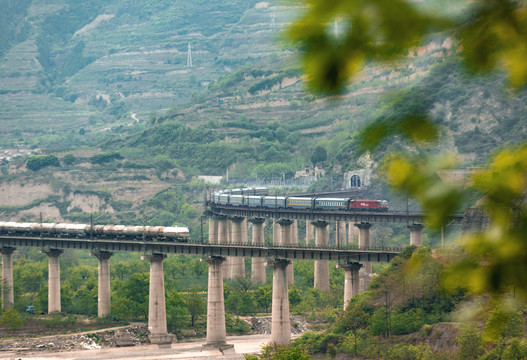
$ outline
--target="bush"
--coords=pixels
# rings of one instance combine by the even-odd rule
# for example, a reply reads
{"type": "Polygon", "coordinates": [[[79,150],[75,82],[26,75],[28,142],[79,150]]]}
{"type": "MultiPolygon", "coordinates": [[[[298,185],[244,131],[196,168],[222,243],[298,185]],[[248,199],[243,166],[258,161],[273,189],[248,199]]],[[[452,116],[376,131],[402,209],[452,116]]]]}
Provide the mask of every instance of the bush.
{"type": "Polygon", "coordinates": [[[461,330],[457,340],[459,346],[458,353],[458,358],[463,360],[472,359],[476,359],[482,354],[483,350],[483,342],[481,334],[478,329],[470,326],[464,326],[461,330]]]}
{"type": "Polygon", "coordinates": [[[109,153],[105,153],[95,154],[90,157],[90,161],[94,164],[102,164],[110,162],[116,160],[122,160],[123,158],[119,152],[107,152],[109,153]]]}
{"type": "Polygon", "coordinates": [[[515,337],[511,342],[504,350],[502,356],[502,360],[506,360],[527,359],[527,344],[525,341],[521,341],[515,337]]]}
{"type": "Polygon", "coordinates": [[[305,350],[300,348],[296,346],[291,346],[279,347],[271,345],[267,345],[262,348],[262,353],[260,356],[252,355],[245,355],[245,360],[308,360],[312,358],[307,354],[305,350]]]}
{"type": "Polygon", "coordinates": [[[29,170],[36,171],[42,168],[49,166],[55,166],[60,167],[60,163],[58,159],[55,155],[30,155],[26,161],[26,166],[29,170]]]}
{"type": "Polygon", "coordinates": [[[10,307],[10,308],[5,309],[0,317],[0,326],[1,326],[9,330],[17,330],[21,328],[24,324],[22,319],[19,313],[14,308],[10,307]]]}
{"type": "Polygon", "coordinates": [[[251,328],[246,322],[236,317],[236,318],[228,316],[226,316],[226,330],[228,333],[245,334],[249,332],[251,328]]]}
{"type": "Polygon", "coordinates": [[[63,160],[62,158],[64,164],[67,165],[73,165],[76,161],[77,160],[75,156],[73,154],[69,153],[65,155],[64,154],[63,160]]]}

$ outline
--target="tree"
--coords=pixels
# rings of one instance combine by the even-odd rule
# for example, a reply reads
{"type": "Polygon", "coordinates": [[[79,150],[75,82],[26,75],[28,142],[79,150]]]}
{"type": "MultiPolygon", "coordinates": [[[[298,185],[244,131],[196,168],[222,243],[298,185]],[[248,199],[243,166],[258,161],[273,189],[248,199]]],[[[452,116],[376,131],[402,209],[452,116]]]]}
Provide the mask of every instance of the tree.
{"type": "Polygon", "coordinates": [[[111,311],[114,316],[126,319],[146,319],[148,311],[149,281],[149,273],[133,273],[126,282],[119,284],[113,281],[112,285],[122,285],[117,289],[113,289],[112,309],[111,311]]]}
{"type": "Polygon", "coordinates": [[[483,352],[483,340],[480,331],[476,328],[472,326],[464,326],[461,330],[459,335],[457,338],[457,342],[459,346],[458,353],[459,359],[477,359],[483,352]]]}
{"type": "Polygon", "coordinates": [[[159,155],[154,158],[154,165],[156,168],[158,172],[160,178],[162,177],[164,173],[166,173],[166,177],[168,176],[168,172],[176,166],[174,161],[169,157],[166,155],[159,155]]]}
{"type": "Polygon", "coordinates": [[[65,154],[62,160],[65,165],[73,165],[75,163],[77,159],[76,158],[73,154],[69,153],[67,154],[65,154]]]}
{"type": "Polygon", "coordinates": [[[189,313],[188,309],[188,305],[183,295],[175,289],[167,293],[166,307],[167,315],[167,325],[170,331],[177,333],[182,325],[185,318],[189,313]]]}
{"type": "Polygon", "coordinates": [[[40,169],[45,167],[52,166],[60,167],[60,162],[56,156],[54,155],[30,155],[26,161],[26,166],[29,170],[36,171],[40,169]]]}
{"type": "Polygon", "coordinates": [[[346,324],[346,327],[350,329],[353,335],[354,345],[354,351],[355,359],[357,356],[357,338],[359,330],[365,327],[368,323],[369,318],[369,314],[362,308],[360,302],[354,302],[349,304],[347,308],[344,316],[346,324]]]}
{"type": "Polygon", "coordinates": [[[257,303],[265,312],[269,312],[272,302],[272,286],[270,285],[264,285],[266,286],[261,286],[256,290],[255,295],[255,299],[257,303]]]}
{"type": "Polygon", "coordinates": [[[314,151],[311,157],[311,162],[315,165],[319,164],[326,161],[327,159],[327,151],[324,147],[320,146],[317,146],[314,151]]]}
{"type": "Polygon", "coordinates": [[[191,292],[187,295],[186,300],[189,313],[191,317],[191,325],[194,329],[195,325],[195,321],[197,317],[205,312],[205,301],[203,297],[197,290],[197,288],[193,288],[191,292]]]}

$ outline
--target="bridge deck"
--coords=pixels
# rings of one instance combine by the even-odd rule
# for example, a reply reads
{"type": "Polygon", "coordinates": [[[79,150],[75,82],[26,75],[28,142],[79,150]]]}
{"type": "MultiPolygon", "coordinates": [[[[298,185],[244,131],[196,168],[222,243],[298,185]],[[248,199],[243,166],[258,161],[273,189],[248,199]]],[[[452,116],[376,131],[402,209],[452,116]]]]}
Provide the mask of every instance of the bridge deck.
{"type": "MultiPolygon", "coordinates": [[[[395,211],[378,212],[360,211],[325,210],[273,208],[223,205],[211,202],[207,202],[206,206],[210,209],[209,214],[232,216],[240,216],[253,218],[298,219],[336,221],[353,221],[357,223],[402,223],[411,224],[418,223],[423,224],[427,214],[422,213],[418,213],[395,211]]],[[[455,223],[461,224],[463,220],[463,214],[454,214],[448,218],[455,223]]]]}
{"type": "Polygon", "coordinates": [[[118,239],[53,238],[10,236],[0,236],[0,247],[37,247],[45,249],[72,249],[94,251],[105,251],[114,252],[119,251],[152,253],[198,255],[204,257],[250,257],[280,259],[309,260],[327,260],[343,262],[388,262],[396,256],[402,249],[396,248],[368,249],[346,248],[325,248],[294,246],[274,246],[239,244],[211,244],[171,242],[133,241],[118,239]]]}

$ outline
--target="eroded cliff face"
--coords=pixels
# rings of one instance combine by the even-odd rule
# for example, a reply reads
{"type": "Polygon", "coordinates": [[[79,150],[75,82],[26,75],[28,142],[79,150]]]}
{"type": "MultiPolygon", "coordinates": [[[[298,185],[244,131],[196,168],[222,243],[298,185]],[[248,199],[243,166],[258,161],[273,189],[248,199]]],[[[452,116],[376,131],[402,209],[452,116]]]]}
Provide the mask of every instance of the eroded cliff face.
{"type": "Polygon", "coordinates": [[[169,183],[157,179],[155,175],[148,171],[144,171],[141,175],[135,174],[136,179],[126,179],[118,174],[127,172],[118,169],[112,170],[113,179],[102,171],[86,169],[81,176],[81,171],[71,172],[60,170],[54,172],[50,169],[34,173],[21,168],[12,179],[0,182],[0,208],[3,212],[2,219],[8,219],[12,221],[39,221],[41,217],[46,221],[62,222],[72,215],[81,214],[99,213],[114,214],[116,204],[128,211],[140,213],[142,204],[157,193],[169,187],[169,183]]]}

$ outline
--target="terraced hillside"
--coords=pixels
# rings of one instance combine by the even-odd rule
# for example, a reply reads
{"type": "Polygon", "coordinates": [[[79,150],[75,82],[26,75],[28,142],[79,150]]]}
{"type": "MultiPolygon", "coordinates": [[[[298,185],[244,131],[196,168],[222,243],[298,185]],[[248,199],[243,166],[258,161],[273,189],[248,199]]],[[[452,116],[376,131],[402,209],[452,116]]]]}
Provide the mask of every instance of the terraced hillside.
{"type": "Polygon", "coordinates": [[[59,129],[65,125],[88,126],[119,120],[146,120],[151,112],[163,112],[170,107],[188,102],[193,94],[205,91],[209,82],[248,61],[255,61],[274,52],[282,52],[273,41],[286,19],[291,17],[292,10],[265,2],[247,1],[226,1],[219,3],[158,0],[147,4],[135,1],[94,1],[87,4],[63,0],[26,2],[26,7],[17,10],[26,36],[21,37],[14,28],[10,30],[12,41],[0,59],[1,129],[4,134],[17,127],[26,132],[45,129],[50,124],[59,129]],[[187,67],[187,51],[190,43],[192,51],[193,67],[187,67]]]}

